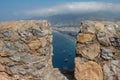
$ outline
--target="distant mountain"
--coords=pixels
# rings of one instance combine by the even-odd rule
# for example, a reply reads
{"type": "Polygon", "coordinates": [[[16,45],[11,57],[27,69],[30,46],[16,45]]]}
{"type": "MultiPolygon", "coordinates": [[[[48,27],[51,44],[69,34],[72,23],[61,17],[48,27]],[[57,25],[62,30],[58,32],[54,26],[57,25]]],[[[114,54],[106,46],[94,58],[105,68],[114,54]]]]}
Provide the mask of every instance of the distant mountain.
{"type": "Polygon", "coordinates": [[[53,27],[79,27],[81,21],[86,20],[98,20],[103,21],[101,20],[115,21],[120,20],[120,15],[118,13],[112,12],[114,13],[104,12],[98,12],[94,13],[90,13],[78,14],[62,14],[50,16],[45,17],[44,15],[44,17],[40,17],[38,16],[30,18],[31,19],[37,20],[42,19],[46,19],[50,21],[53,27]]]}

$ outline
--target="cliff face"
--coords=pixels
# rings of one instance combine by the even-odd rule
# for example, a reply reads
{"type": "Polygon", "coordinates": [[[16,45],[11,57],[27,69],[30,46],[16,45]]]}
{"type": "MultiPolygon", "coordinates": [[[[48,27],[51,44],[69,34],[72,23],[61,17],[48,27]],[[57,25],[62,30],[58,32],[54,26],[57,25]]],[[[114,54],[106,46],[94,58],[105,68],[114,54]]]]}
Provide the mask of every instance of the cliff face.
{"type": "Polygon", "coordinates": [[[46,21],[37,21],[31,20],[33,21],[23,21],[5,22],[1,22],[0,25],[0,80],[49,80],[50,74],[52,71],[52,63],[51,59],[52,49],[52,32],[50,26],[50,24],[46,21]]]}
{"type": "Polygon", "coordinates": [[[81,25],[80,30],[77,37],[77,42],[76,49],[77,57],[75,59],[75,71],[74,73],[76,80],[120,80],[120,22],[107,22],[89,21],[85,21],[81,23],[81,25]]]}

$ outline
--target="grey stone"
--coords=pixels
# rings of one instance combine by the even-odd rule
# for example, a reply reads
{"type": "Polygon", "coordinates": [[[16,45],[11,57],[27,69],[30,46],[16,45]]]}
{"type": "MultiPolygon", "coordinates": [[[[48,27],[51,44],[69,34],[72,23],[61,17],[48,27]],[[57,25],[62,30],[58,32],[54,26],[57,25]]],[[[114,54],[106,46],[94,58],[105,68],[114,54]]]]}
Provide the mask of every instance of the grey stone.
{"type": "Polygon", "coordinates": [[[27,73],[31,74],[36,77],[40,77],[40,75],[37,69],[38,68],[33,67],[29,67],[26,71],[27,71],[27,73]]]}
{"type": "Polygon", "coordinates": [[[18,67],[17,66],[13,66],[9,68],[12,73],[13,74],[17,74],[18,72],[18,67]]]}
{"type": "Polygon", "coordinates": [[[112,46],[116,47],[116,48],[120,49],[120,38],[112,37],[110,38],[109,38],[111,42],[112,46]]]}
{"type": "Polygon", "coordinates": [[[102,48],[101,57],[105,59],[112,59],[113,55],[114,56],[112,51],[110,49],[102,48]]]}
{"type": "Polygon", "coordinates": [[[119,61],[117,60],[112,60],[110,66],[111,70],[116,74],[117,74],[116,69],[117,71],[116,67],[117,68],[119,64],[119,61]]]}
{"type": "Polygon", "coordinates": [[[103,66],[103,70],[105,75],[110,76],[113,74],[110,69],[108,65],[104,64],[103,66]]]}
{"type": "Polygon", "coordinates": [[[25,75],[26,74],[26,70],[24,68],[20,67],[18,70],[19,73],[23,75],[25,75]]]}
{"type": "Polygon", "coordinates": [[[26,35],[30,34],[26,31],[21,31],[23,32],[19,32],[20,36],[25,38],[26,37],[28,36],[26,35]]]}
{"type": "Polygon", "coordinates": [[[34,65],[37,69],[41,69],[41,68],[45,67],[45,63],[41,62],[41,63],[34,64],[34,65]]]}
{"type": "Polygon", "coordinates": [[[38,71],[36,70],[35,70],[31,72],[32,75],[36,77],[40,77],[40,75],[38,71]]]}
{"type": "Polygon", "coordinates": [[[119,70],[120,72],[119,65],[119,61],[117,60],[113,60],[108,64],[104,64],[103,66],[103,70],[105,77],[106,78],[108,78],[104,80],[120,80],[120,75],[119,70]]]}
{"type": "Polygon", "coordinates": [[[120,44],[120,38],[116,40],[119,42],[120,44]]]}
{"type": "Polygon", "coordinates": [[[40,62],[40,58],[36,56],[32,55],[25,55],[27,56],[23,56],[21,57],[21,61],[22,61],[27,64],[32,64],[38,62],[40,62]]]}
{"type": "Polygon", "coordinates": [[[32,29],[32,32],[34,36],[40,37],[45,36],[41,33],[43,32],[38,31],[40,30],[32,29]]]}
{"type": "Polygon", "coordinates": [[[6,31],[2,33],[5,37],[8,37],[9,35],[9,31],[6,31]]]}
{"type": "Polygon", "coordinates": [[[27,42],[31,41],[33,37],[32,33],[28,30],[24,30],[23,28],[23,31],[18,31],[19,35],[20,35],[22,40],[26,42],[27,42]]]}
{"type": "Polygon", "coordinates": [[[12,66],[11,68],[10,66],[10,71],[14,74],[19,73],[23,75],[27,74],[26,73],[26,71],[23,67],[19,66],[12,66]]]}
{"type": "Polygon", "coordinates": [[[115,25],[109,24],[111,25],[107,25],[106,28],[109,30],[114,30],[115,29],[115,25]]]}
{"type": "Polygon", "coordinates": [[[21,42],[17,42],[19,41],[15,42],[15,44],[14,45],[18,48],[22,48],[23,47],[23,43],[21,42]]]}
{"type": "Polygon", "coordinates": [[[15,45],[15,46],[19,52],[25,52],[29,51],[29,48],[25,43],[20,41],[16,41],[14,45],[15,45]]]}
{"type": "Polygon", "coordinates": [[[4,41],[4,43],[5,47],[11,49],[12,50],[16,50],[16,48],[12,42],[8,41],[4,41]]]}
{"type": "Polygon", "coordinates": [[[3,63],[6,65],[10,67],[15,65],[15,63],[13,62],[6,62],[8,63],[3,63]]]}
{"type": "Polygon", "coordinates": [[[106,46],[110,46],[110,43],[109,38],[105,32],[98,32],[97,37],[98,40],[100,44],[106,46]]]}
{"type": "Polygon", "coordinates": [[[111,24],[106,26],[107,30],[111,32],[111,34],[116,34],[116,30],[114,29],[118,28],[118,25],[116,24],[111,24]]]}
{"type": "Polygon", "coordinates": [[[20,54],[16,54],[18,53],[15,54],[11,56],[10,57],[11,60],[16,61],[20,61],[20,54]]]}

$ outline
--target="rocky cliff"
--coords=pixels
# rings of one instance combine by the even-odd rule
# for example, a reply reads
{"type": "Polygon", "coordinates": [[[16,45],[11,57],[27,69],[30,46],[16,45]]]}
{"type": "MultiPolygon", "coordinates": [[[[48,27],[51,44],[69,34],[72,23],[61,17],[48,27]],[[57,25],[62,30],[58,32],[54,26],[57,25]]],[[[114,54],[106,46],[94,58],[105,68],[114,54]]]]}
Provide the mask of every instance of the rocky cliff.
{"type": "Polygon", "coordinates": [[[75,59],[75,73],[74,71],[75,79],[78,80],[120,80],[120,22],[107,22],[89,21],[85,21],[81,23],[80,30],[77,36],[77,42],[76,49],[77,57],[75,59]]]}
{"type": "Polygon", "coordinates": [[[50,75],[52,71],[52,60],[51,56],[52,52],[52,32],[50,26],[50,24],[46,21],[36,21],[32,20],[30,21],[19,21],[5,22],[1,22],[0,25],[0,80],[49,80],[50,75]]]}

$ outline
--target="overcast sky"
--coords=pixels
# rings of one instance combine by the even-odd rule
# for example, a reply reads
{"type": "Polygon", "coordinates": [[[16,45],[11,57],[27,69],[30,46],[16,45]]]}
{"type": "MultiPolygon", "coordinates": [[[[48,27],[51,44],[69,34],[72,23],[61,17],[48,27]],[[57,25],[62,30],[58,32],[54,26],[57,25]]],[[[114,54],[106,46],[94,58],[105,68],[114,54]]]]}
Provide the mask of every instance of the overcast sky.
{"type": "Polygon", "coordinates": [[[16,18],[22,19],[24,16],[24,18],[35,16],[48,16],[57,14],[61,14],[65,13],[63,14],[72,13],[85,13],[101,11],[106,11],[120,13],[120,0],[0,0],[0,19],[18,19],[16,18]]]}

